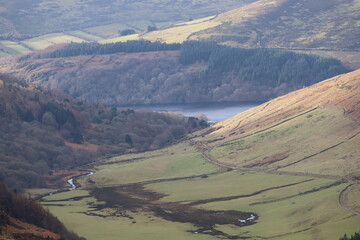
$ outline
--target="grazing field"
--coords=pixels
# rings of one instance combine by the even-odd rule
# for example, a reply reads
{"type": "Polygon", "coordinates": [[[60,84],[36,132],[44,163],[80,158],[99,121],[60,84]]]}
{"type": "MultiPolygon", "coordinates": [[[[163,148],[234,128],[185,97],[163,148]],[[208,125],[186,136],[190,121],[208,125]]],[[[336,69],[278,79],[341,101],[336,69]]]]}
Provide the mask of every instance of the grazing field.
{"type": "Polygon", "coordinates": [[[87,33],[83,31],[77,30],[75,31],[70,31],[69,34],[76,37],[90,41],[99,41],[104,39],[100,37],[99,36],[87,33]]]}
{"type": "Polygon", "coordinates": [[[337,236],[355,231],[360,222],[358,217],[340,208],[338,204],[339,193],[349,184],[330,179],[326,179],[307,176],[294,176],[248,171],[239,171],[219,168],[205,160],[201,152],[189,141],[160,150],[137,154],[132,154],[116,157],[100,163],[94,168],[95,174],[89,177],[79,179],[78,183],[82,185],[80,189],[52,195],[43,199],[43,203],[72,230],[88,239],[118,239],[120,235],[126,239],[163,239],[171,236],[171,239],[231,239],[242,238],[261,239],[265,238],[288,239],[322,239],[331,236],[337,236]]]}
{"type": "Polygon", "coordinates": [[[46,48],[55,44],[63,43],[78,42],[83,42],[86,40],[77,37],[68,35],[61,33],[54,33],[52,34],[48,34],[22,41],[22,43],[29,47],[30,48],[36,50],[41,50],[46,48]]]}
{"type": "Polygon", "coordinates": [[[208,18],[204,18],[206,19],[202,19],[182,24],[166,29],[158,31],[155,31],[149,32],[141,36],[142,38],[153,41],[161,41],[169,43],[180,43],[185,41],[188,40],[191,35],[196,32],[219,25],[221,22],[212,21],[208,21],[208,18]]]}
{"type": "Polygon", "coordinates": [[[23,46],[16,42],[12,41],[0,41],[0,52],[2,52],[6,54],[22,54],[31,52],[31,50],[23,46]]]}
{"type": "Polygon", "coordinates": [[[99,36],[103,38],[109,38],[114,37],[119,35],[119,31],[126,29],[133,29],[124,23],[114,23],[112,24],[104,25],[100,26],[96,26],[88,28],[85,28],[84,31],[99,36]]]}

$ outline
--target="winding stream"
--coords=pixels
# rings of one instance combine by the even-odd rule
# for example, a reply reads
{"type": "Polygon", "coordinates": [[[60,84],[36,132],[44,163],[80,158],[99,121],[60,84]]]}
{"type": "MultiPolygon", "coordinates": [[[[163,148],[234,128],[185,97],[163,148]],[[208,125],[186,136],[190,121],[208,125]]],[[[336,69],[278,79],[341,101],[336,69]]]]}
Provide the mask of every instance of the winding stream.
{"type": "Polygon", "coordinates": [[[74,180],[89,176],[93,175],[95,173],[91,171],[92,172],[90,172],[86,174],[81,175],[71,178],[67,180],[68,184],[71,186],[70,190],[75,190],[77,188],[75,184],[74,185],[74,180]]]}

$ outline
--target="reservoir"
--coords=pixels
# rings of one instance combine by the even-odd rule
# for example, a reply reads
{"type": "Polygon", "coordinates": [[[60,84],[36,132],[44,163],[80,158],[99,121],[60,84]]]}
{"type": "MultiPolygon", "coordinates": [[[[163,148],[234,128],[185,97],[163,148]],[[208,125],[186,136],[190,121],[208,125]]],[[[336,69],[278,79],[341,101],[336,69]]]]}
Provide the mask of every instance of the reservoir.
{"type": "Polygon", "coordinates": [[[238,103],[200,103],[178,104],[174,104],[152,105],[142,105],[122,106],[118,106],[118,108],[130,108],[140,110],[140,109],[164,112],[177,112],[182,114],[186,116],[197,116],[203,113],[209,120],[209,122],[214,122],[221,121],[228,118],[233,116],[239,113],[261,104],[261,102],[240,102],[238,103]]]}

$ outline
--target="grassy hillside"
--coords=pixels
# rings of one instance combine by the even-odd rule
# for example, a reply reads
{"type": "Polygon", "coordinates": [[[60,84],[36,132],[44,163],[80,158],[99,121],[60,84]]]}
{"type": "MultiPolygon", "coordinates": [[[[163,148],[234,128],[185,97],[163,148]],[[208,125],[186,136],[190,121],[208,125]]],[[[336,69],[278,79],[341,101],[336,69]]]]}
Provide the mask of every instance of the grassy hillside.
{"type": "Polygon", "coordinates": [[[296,240],[337,239],[345,234],[350,235],[357,231],[360,224],[359,200],[358,196],[360,183],[359,148],[360,116],[359,99],[360,71],[353,71],[275,99],[191,135],[179,144],[156,151],[121,156],[97,163],[91,170],[96,174],[78,180],[82,187],[76,190],[44,197],[42,203],[77,233],[90,239],[116,239],[120,235],[128,239],[163,239],[169,236],[174,239],[292,239],[296,240]]]}
{"type": "Polygon", "coordinates": [[[84,101],[76,100],[66,95],[47,90],[35,85],[28,85],[21,81],[7,75],[0,75],[0,168],[0,180],[5,182],[11,187],[20,189],[28,187],[50,187],[62,185],[64,176],[78,173],[78,171],[63,171],[88,163],[106,155],[140,151],[159,148],[193,130],[207,126],[207,123],[194,117],[190,118],[174,113],[161,113],[146,111],[137,111],[126,109],[107,108],[101,105],[95,105],[89,104],[84,101]]]}

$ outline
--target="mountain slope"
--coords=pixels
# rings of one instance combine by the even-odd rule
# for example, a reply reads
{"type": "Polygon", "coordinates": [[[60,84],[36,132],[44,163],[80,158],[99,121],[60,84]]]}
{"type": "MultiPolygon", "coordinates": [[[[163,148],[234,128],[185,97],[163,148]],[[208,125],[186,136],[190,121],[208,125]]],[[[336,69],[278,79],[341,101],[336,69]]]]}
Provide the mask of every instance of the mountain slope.
{"type": "Polygon", "coordinates": [[[222,25],[204,32],[196,33],[196,38],[215,40],[219,42],[231,42],[239,46],[256,47],[304,48],[323,49],[347,49],[354,50],[360,48],[359,42],[360,34],[358,30],[360,6],[360,1],[356,0],[338,1],[340,0],[323,0],[313,1],[307,0],[303,1],[297,0],[283,0],[267,1],[261,0],[243,7],[219,15],[214,21],[226,22],[222,25]]]}
{"type": "Polygon", "coordinates": [[[217,124],[212,127],[214,131],[206,135],[204,143],[208,143],[211,150],[208,151],[210,157],[230,166],[247,167],[254,167],[263,169],[331,175],[356,179],[360,178],[360,163],[358,159],[360,152],[358,147],[360,143],[360,70],[341,75],[275,99],[217,124]]]}

